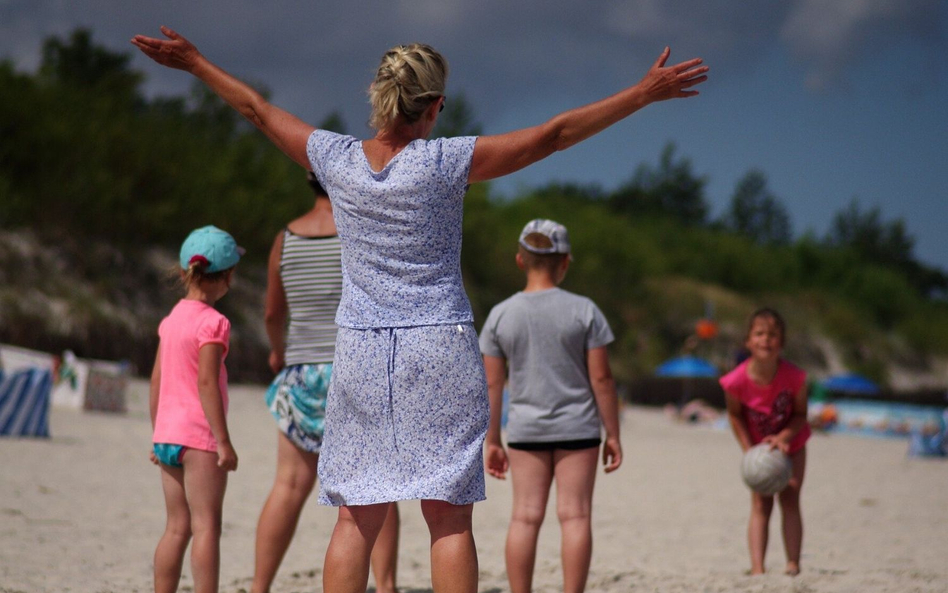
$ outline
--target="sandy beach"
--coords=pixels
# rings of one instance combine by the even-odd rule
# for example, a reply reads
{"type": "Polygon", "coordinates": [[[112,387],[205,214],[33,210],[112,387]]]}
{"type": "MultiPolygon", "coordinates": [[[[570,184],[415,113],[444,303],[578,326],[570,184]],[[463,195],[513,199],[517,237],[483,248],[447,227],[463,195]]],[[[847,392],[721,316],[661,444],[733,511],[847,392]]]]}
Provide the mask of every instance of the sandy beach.
{"type": "MultiPolygon", "coordinates": [[[[750,498],[738,476],[739,451],[729,431],[671,423],[659,410],[627,407],[622,418],[625,464],[615,475],[598,475],[594,513],[595,548],[588,588],[589,592],[650,591],[675,592],[948,592],[948,462],[907,458],[907,441],[842,435],[815,435],[808,446],[808,466],[802,504],[806,528],[800,577],[783,576],[784,558],[777,511],[772,522],[767,576],[747,577],[748,564],[745,530],[750,498]]],[[[128,392],[129,412],[122,416],[53,408],[50,440],[0,439],[0,592],[142,592],[151,590],[153,549],[163,529],[164,511],[158,470],[147,461],[150,439],[146,383],[136,379],[128,392]]],[[[231,386],[230,427],[240,459],[239,470],[231,476],[225,501],[221,579],[223,592],[246,591],[252,574],[254,527],[274,474],[276,428],[262,402],[262,386],[231,386]]],[[[298,532],[273,589],[277,592],[321,591],[321,565],[336,511],[311,503],[305,509],[298,532]]],[[[475,505],[475,533],[480,559],[480,592],[508,591],[502,552],[510,509],[510,483],[488,478],[488,501],[475,505]]],[[[416,502],[401,503],[403,529],[397,577],[403,592],[430,591],[427,533],[416,502]]],[[[535,584],[537,592],[560,591],[559,530],[551,508],[541,538],[535,584]]],[[[180,591],[189,591],[191,580],[187,566],[180,591]]]]}

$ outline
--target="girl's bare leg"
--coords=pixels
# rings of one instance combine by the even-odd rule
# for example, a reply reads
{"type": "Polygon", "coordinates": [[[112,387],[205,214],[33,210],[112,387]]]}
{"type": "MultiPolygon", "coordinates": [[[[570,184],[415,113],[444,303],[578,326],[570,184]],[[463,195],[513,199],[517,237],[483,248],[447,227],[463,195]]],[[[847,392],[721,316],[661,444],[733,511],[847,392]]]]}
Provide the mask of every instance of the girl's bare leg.
{"type": "Polygon", "coordinates": [[[187,449],[183,456],[185,490],[191,515],[191,527],[193,538],[191,553],[191,564],[195,593],[217,593],[219,585],[220,543],[223,501],[227,480],[227,472],[217,466],[218,457],[216,452],[187,449]]]}
{"type": "Polygon", "coordinates": [[[768,539],[769,522],[774,502],[773,496],[764,496],[752,491],[751,496],[751,512],[748,530],[748,537],[751,561],[751,575],[762,574],[766,571],[764,564],[768,539]]]}
{"type": "Polygon", "coordinates": [[[371,565],[375,580],[377,593],[397,593],[396,578],[399,534],[400,528],[400,517],[397,503],[392,502],[389,507],[386,517],[374,546],[371,556],[371,565]]]}
{"type": "Polygon", "coordinates": [[[185,491],[183,469],[160,464],[162,486],[166,504],[167,518],[165,530],[156,548],[154,558],[154,587],[156,593],[172,593],[177,590],[182,570],[184,555],[191,536],[191,518],[185,491]]]}
{"type": "Polygon", "coordinates": [[[295,532],[302,509],[315,484],[317,474],[318,454],[302,451],[280,431],[278,439],[277,466],[275,482],[261,513],[257,527],[255,547],[255,570],[251,590],[255,593],[268,593],[295,532]]]}
{"type": "Polygon", "coordinates": [[[508,449],[511,477],[513,489],[513,511],[506,542],[506,565],[511,593],[529,593],[532,589],[532,578],[535,566],[537,542],[540,528],[544,519],[554,468],[552,451],[528,451],[513,449],[508,449]]]}
{"type": "Polygon", "coordinates": [[[561,556],[564,582],[563,589],[564,593],[580,593],[584,591],[588,575],[592,552],[591,505],[599,454],[599,447],[594,447],[580,450],[555,450],[554,455],[554,472],[556,484],[557,515],[561,526],[561,556]]]}
{"type": "Polygon", "coordinates": [[[805,470],[806,460],[806,452],[805,448],[798,451],[791,456],[792,468],[792,475],[791,480],[787,488],[779,494],[779,502],[781,507],[783,536],[787,560],[785,572],[789,575],[797,575],[800,571],[800,559],[802,546],[803,532],[802,515],[800,507],[800,497],[805,470]]]}
{"type": "Polygon", "coordinates": [[[371,551],[382,527],[389,509],[389,503],[370,505],[340,507],[337,521],[327,550],[324,564],[323,583],[324,593],[365,593],[367,586],[371,551]]]}
{"type": "Polygon", "coordinates": [[[440,500],[421,500],[421,510],[429,529],[431,540],[431,556],[432,588],[435,593],[476,593],[478,580],[478,561],[472,531],[472,518],[473,504],[463,505],[454,505],[440,500]]]}

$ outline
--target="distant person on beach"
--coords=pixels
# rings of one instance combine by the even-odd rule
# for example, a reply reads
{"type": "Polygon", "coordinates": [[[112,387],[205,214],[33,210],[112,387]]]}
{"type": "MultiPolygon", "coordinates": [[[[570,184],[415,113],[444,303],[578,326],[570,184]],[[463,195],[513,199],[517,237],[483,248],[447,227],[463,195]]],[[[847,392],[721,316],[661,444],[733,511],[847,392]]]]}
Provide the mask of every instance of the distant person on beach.
{"type": "Polygon", "coordinates": [[[226,416],[228,405],[227,374],[224,362],[229,346],[230,322],[213,307],[229,290],[241,250],[229,234],[212,225],[193,231],[183,243],[179,256],[181,282],[186,293],[159,326],[159,345],[150,383],[150,412],[153,428],[153,448],[149,459],[160,467],[167,512],[166,528],[156,548],[154,559],[154,583],[156,593],[176,592],[180,580],[185,552],[192,537],[191,564],[195,593],[218,592],[222,508],[228,473],[237,469],[238,459],[228,431],[226,416]]]}
{"type": "Polygon", "coordinates": [[[260,94],[207,60],[190,42],[164,26],[165,40],[136,35],[131,42],[157,63],[191,73],[255,125],[295,162],[314,172],[330,197],[342,246],[343,293],[336,319],[339,327],[319,470],[319,503],[341,507],[326,555],[323,583],[325,593],[366,592],[371,551],[393,501],[419,498],[430,536],[432,587],[435,591],[476,592],[479,568],[472,531],[473,503],[484,499],[483,442],[488,423],[486,383],[470,306],[461,280],[460,259],[463,199],[469,184],[510,174],[593,135],[655,101],[695,95],[693,87],[707,79],[699,58],[666,68],[667,47],[641,81],[605,99],[561,114],[541,125],[495,136],[428,139],[446,100],[447,61],[437,51],[424,44],[399,45],[384,53],[369,91],[375,137],[365,140],[317,129],[267,102],[260,94]]]}
{"type": "MultiPolygon", "coordinates": [[[[806,462],[805,444],[811,433],[807,418],[806,372],[780,357],[786,338],[786,326],[778,311],[763,307],[754,312],[749,319],[745,343],[749,357],[719,381],[726,395],[728,419],[742,451],[746,451],[754,445],[763,442],[789,455],[792,465],[792,476],[788,486],[777,495],[781,507],[784,545],[787,558],[785,573],[793,576],[799,573],[803,531],[800,497],[806,462]]],[[[751,574],[763,574],[769,530],[769,522],[775,497],[752,492],[748,535],[751,563],[751,574]]]]}
{"type": "MultiPolygon", "coordinates": [[[[266,394],[266,403],[278,426],[277,472],[274,485],[261,513],[257,528],[254,578],[251,593],[268,592],[296,529],[302,509],[315,484],[324,427],[326,398],[330,382],[337,330],[334,319],[342,292],[341,242],[337,234],[329,197],[312,172],[308,172],[307,180],[315,195],[314,208],[287,225],[275,238],[269,257],[266,299],[265,325],[271,346],[269,364],[276,376],[266,394]]],[[[378,593],[395,593],[399,520],[397,504],[392,503],[372,553],[372,565],[378,593]]]]}
{"type": "Polygon", "coordinates": [[[561,529],[561,555],[565,593],[581,593],[585,588],[592,554],[592,498],[601,443],[605,473],[616,471],[622,462],[617,395],[605,347],[615,339],[603,314],[590,299],[559,289],[571,262],[569,238],[565,227],[553,221],[538,219],[527,223],[520,236],[516,263],[526,274],[526,288],[492,308],[479,337],[488,383],[491,414],[486,443],[486,471],[493,476],[504,480],[509,466],[513,485],[513,512],[506,542],[506,564],[511,593],[531,592],[538,537],[546,509],[551,483],[556,482],[556,507],[561,529]],[[501,441],[501,404],[509,367],[510,378],[506,452],[501,441]],[[601,428],[605,428],[605,443],[601,438],[601,428]]]}
{"type": "Polygon", "coordinates": [[[690,424],[713,424],[720,418],[721,412],[709,404],[704,400],[699,398],[690,400],[682,406],[677,406],[671,403],[666,404],[663,408],[664,413],[669,419],[690,424]]]}

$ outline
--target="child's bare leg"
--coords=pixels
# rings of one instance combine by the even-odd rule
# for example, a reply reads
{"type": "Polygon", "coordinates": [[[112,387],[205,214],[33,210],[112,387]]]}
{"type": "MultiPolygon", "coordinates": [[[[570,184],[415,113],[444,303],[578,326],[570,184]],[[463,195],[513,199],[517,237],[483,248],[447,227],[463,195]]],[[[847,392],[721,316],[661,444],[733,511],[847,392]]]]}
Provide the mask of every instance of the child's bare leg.
{"type": "Polygon", "coordinates": [[[396,578],[399,534],[400,528],[400,517],[397,504],[393,502],[390,506],[371,555],[371,565],[375,580],[377,593],[396,593],[396,578]]]}
{"type": "Polygon", "coordinates": [[[472,532],[472,520],[473,504],[463,505],[455,505],[439,500],[421,500],[421,509],[429,530],[431,541],[431,568],[432,588],[435,593],[476,593],[478,581],[478,560],[472,532]]]}
{"type": "Polygon", "coordinates": [[[786,574],[795,575],[800,572],[800,559],[802,546],[803,532],[802,515],[800,507],[800,495],[805,471],[806,457],[805,447],[791,456],[792,468],[792,478],[787,488],[779,494],[782,518],[782,526],[785,549],[787,557],[786,574]]]}
{"type": "Polygon", "coordinates": [[[318,455],[298,449],[283,433],[279,433],[276,477],[275,482],[261,513],[256,531],[254,576],[251,590],[255,593],[264,593],[268,592],[278,569],[293,537],[303,507],[315,484],[317,472],[318,455]]]}
{"type": "Polygon", "coordinates": [[[765,570],[764,562],[768,540],[769,521],[773,507],[774,501],[773,496],[764,496],[752,491],[751,512],[748,530],[748,537],[751,560],[751,574],[763,574],[765,570]]]}
{"type": "Polygon", "coordinates": [[[326,554],[323,577],[323,589],[325,593],[365,593],[367,586],[371,552],[388,512],[389,502],[371,505],[340,507],[337,521],[326,554]]]}
{"type": "Polygon", "coordinates": [[[219,584],[220,541],[223,499],[227,481],[227,472],[217,466],[218,458],[217,453],[191,449],[187,449],[183,455],[185,489],[191,514],[191,527],[193,538],[191,553],[191,564],[195,593],[217,593],[219,584]]]}
{"type": "Polygon", "coordinates": [[[553,451],[529,451],[509,449],[508,452],[513,490],[513,512],[506,543],[506,565],[511,593],[531,593],[538,535],[545,515],[550,486],[553,478],[553,451]]]}
{"type": "Polygon", "coordinates": [[[561,528],[561,559],[563,567],[564,593],[583,593],[586,584],[592,552],[591,507],[593,491],[598,463],[599,451],[598,446],[580,450],[556,450],[554,454],[554,469],[557,491],[557,513],[561,528]]]}
{"type": "Polygon", "coordinates": [[[172,593],[176,591],[180,580],[185,552],[191,537],[191,520],[184,485],[182,468],[160,464],[161,478],[166,505],[167,515],[166,528],[156,548],[154,558],[154,587],[156,593],[172,593]]]}

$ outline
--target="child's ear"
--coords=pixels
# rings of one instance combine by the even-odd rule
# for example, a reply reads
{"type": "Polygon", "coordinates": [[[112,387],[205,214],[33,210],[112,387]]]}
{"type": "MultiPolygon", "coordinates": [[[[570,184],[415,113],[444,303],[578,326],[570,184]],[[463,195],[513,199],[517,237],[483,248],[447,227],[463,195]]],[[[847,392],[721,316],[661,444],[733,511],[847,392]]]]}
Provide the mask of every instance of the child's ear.
{"type": "Polygon", "coordinates": [[[515,260],[517,265],[519,269],[523,270],[525,269],[525,265],[523,261],[522,255],[518,252],[515,256],[515,260]]]}

